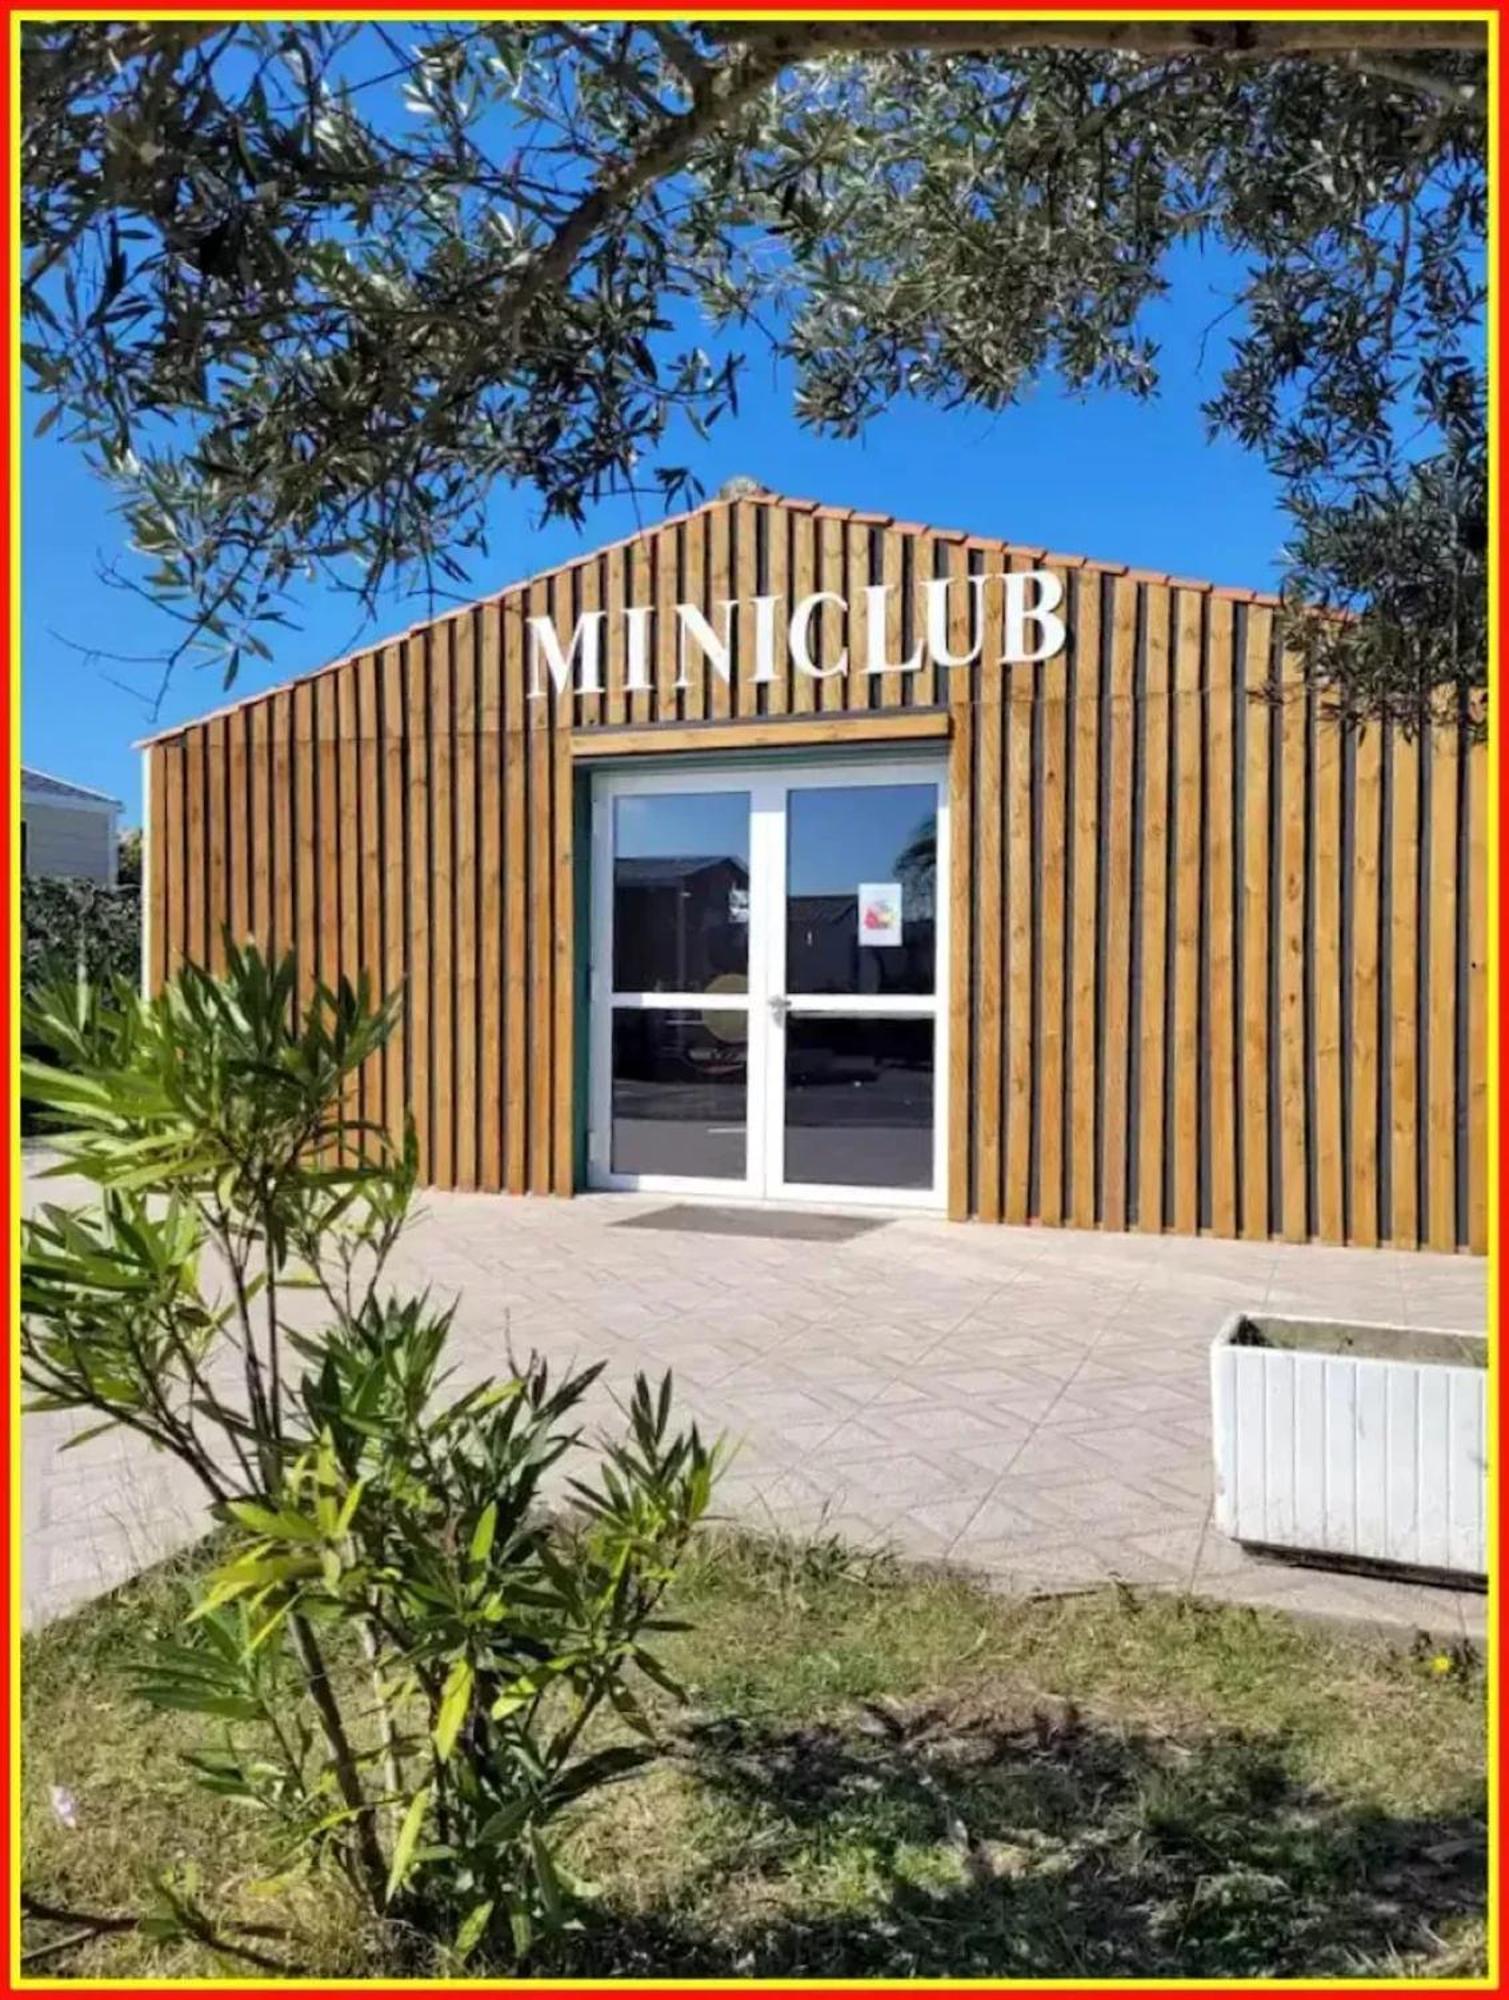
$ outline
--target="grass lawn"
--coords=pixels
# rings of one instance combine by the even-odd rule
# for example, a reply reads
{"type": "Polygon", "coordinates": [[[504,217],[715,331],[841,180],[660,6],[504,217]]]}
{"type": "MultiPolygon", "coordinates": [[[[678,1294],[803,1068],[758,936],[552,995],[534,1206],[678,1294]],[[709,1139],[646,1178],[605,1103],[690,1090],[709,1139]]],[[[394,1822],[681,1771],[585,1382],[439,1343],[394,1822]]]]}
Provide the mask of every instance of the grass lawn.
{"type": "MultiPolygon", "coordinates": [[[[595,1891],[587,1920],[527,1967],[539,1975],[1051,1976],[1472,1975],[1483,1970],[1486,1824],[1483,1678],[1476,1661],[1333,1635],[1274,1615],[1117,1593],[1012,1603],[960,1578],[865,1558],[841,1547],[707,1536],[678,1587],[674,1609],[698,1629],[674,1641],[691,1708],[655,1697],[667,1753],[650,1771],[595,1800],[570,1832],[564,1859],[595,1891]]],[[[290,1970],[336,1977],[424,1971],[402,1939],[365,1929],[332,1879],[258,1894],[276,1859],[265,1823],[198,1790],[177,1754],[203,1734],[197,1719],[140,1710],[125,1690],[125,1666],[152,1627],[171,1627],[188,1603],[188,1568],[167,1568],[25,1641],[23,1847],[27,1890],[50,1905],[97,1912],[141,1912],[169,1868],[214,1916],[280,1932],[259,1948],[290,1970]],[[73,1794],[75,1826],[60,1823],[54,1786],[73,1794]]],[[[27,1919],[35,1975],[184,1977],[242,1971],[196,1944],[156,1942],[134,1927],[71,1943],[77,1924],[27,1919]]],[[[472,1960],[469,1974],[511,1971],[472,1960]]]]}

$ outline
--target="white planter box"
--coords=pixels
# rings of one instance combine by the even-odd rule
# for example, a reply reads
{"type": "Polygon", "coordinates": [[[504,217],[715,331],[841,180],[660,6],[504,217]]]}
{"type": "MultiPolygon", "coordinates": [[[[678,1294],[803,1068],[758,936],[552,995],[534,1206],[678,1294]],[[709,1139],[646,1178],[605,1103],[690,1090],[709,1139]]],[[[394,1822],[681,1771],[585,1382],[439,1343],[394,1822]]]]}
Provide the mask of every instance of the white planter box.
{"type": "Polygon", "coordinates": [[[1211,1358],[1217,1526],[1240,1543],[1337,1559],[1395,1564],[1480,1577],[1486,1572],[1487,1341],[1461,1333],[1239,1314],[1229,1321],[1213,1344],[1211,1358]]]}

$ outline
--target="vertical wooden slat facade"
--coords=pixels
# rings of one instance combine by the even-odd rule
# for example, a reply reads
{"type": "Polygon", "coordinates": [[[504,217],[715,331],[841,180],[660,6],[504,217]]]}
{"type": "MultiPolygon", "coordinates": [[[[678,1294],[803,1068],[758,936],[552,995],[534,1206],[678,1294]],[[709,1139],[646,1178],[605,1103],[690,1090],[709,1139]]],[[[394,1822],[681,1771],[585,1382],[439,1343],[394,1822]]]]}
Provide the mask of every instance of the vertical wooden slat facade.
{"type": "Polygon", "coordinates": [[[150,743],[149,983],[158,985],[186,959],[218,966],[226,929],[298,955],[301,987],[362,972],[403,999],[401,1028],[348,1109],[395,1132],[414,1117],[424,1179],[436,1186],[570,1194],[583,1132],[578,816],[586,758],[619,753],[737,755],[740,728],[834,758],[878,741],[947,756],[953,855],[945,994],[951,1064],[937,1091],[949,1119],[948,1207],[955,1217],[1484,1250],[1487,1244],[1488,749],[1454,729],[1337,731],[1281,654],[1272,600],[799,502],[744,497],[705,508],[150,743]],[[1056,659],[1003,666],[1000,594],[978,582],[1013,568],[1047,568],[1063,582],[1068,643],[1056,659]],[[601,691],[531,694],[530,616],[551,615],[562,637],[601,610],[601,691]],[[755,678],[756,594],[793,601],[820,589],[848,598],[818,605],[809,634],[816,675],[799,671],[780,615],[768,677],[755,678]],[[676,633],[675,603],[696,603],[716,634],[731,634],[731,683],[676,633]],[[950,579],[938,635],[968,666],[935,665],[925,642],[927,582],[950,579]],[[882,672],[870,675],[866,586],[885,583],[882,672]],[[629,606],[645,607],[641,684],[630,688],[629,606]]]}

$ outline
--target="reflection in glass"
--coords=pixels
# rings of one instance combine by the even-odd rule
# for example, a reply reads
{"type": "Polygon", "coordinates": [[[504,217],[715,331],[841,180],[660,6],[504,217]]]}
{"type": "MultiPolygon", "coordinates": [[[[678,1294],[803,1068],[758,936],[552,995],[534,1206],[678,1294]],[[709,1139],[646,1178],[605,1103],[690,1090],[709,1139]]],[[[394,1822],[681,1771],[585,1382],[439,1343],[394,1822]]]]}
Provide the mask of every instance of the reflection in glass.
{"type": "Polygon", "coordinates": [[[784,1179],[791,1184],[930,1189],[934,1178],[933,1147],[934,1030],[932,1021],[877,1017],[859,1019],[792,1015],[787,1022],[784,1179]]]}
{"type": "Polygon", "coordinates": [[[789,795],[786,991],[791,994],[930,994],[935,990],[936,784],[793,788],[789,795]],[[861,884],[887,886],[900,917],[900,942],[866,942],[858,894],[861,884]]]}
{"type": "Polygon", "coordinates": [[[746,1174],[747,1012],[713,1006],[705,1010],[621,1008],[613,1013],[611,1166],[614,1172],[744,1180],[746,1174]]]}
{"type": "Polygon", "coordinates": [[[749,795],[741,791],[698,794],[650,794],[625,796],[614,801],[613,987],[618,992],[703,992],[736,979],[741,991],[748,964],[749,906],[749,795]]]}

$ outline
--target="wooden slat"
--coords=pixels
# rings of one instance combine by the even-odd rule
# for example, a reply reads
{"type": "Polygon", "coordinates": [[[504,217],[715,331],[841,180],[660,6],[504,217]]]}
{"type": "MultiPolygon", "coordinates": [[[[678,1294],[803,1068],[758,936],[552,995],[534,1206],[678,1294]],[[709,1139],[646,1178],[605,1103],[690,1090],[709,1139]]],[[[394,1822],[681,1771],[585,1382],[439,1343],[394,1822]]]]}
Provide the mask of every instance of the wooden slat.
{"type": "Polygon", "coordinates": [[[380,683],[382,722],[380,777],[382,788],[382,934],[381,989],[385,997],[400,995],[401,1007],[398,1023],[385,1046],[383,1058],[383,1120],[391,1141],[401,1141],[410,1109],[404,1078],[411,994],[406,982],[408,937],[405,925],[404,884],[406,849],[406,788],[404,771],[407,695],[402,645],[395,642],[383,647],[380,683]]]}
{"type": "MultiPolygon", "coordinates": [[[[679,696],[677,689],[682,651],[674,608],[678,597],[677,574],[680,531],[672,526],[651,538],[648,550],[648,562],[654,577],[655,626],[654,716],[659,725],[675,724],[680,712],[692,717],[704,713],[703,665],[694,648],[688,653],[690,685],[679,696]]],[[[702,584],[701,566],[702,530],[697,530],[697,573],[695,585],[689,575],[685,601],[700,603],[702,584]]]]}
{"type": "Polygon", "coordinates": [[[783,716],[792,709],[788,618],[794,594],[791,584],[790,553],[790,515],[778,507],[768,506],[764,508],[767,542],[767,592],[778,597],[772,678],[765,690],[763,712],[769,716],[783,716]]]}
{"type": "MultiPolygon", "coordinates": [[[[357,685],[357,667],[345,666],[335,675],[337,720],[340,816],[335,829],[339,858],[340,890],[340,926],[338,976],[355,983],[360,970],[361,866],[364,816],[369,808],[359,788],[357,685]]],[[[362,1117],[361,1077],[355,1074],[348,1078],[343,1101],[343,1119],[354,1128],[362,1117]]],[[[354,1146],[357,1136],[353,1129],[351,1140],[354,1146]]]]}
{"type": "MultiPolygon", "coordinates": [[[[1036,668],[1028,662],[1002,668],[1008,707],[1006,793],[1006,867],[1008,882],[1006,937],[1007,1032],[1003,1218],[1009,1223],[1025,1222],[1029,1212],[1031,1185],[1034,949],[1031,888],[1038,865],[1033,836],[1033,736],[1036,668]]],[[[982,662],[1001,658],[1004,645],[1003,604],[999,592],[986,592],[982,662]]]]}
{"type": "Polygon", "coordinates": [[[338,705],[339,682],[346,676],[343,668],[339,674],[325,673],[316,678],[315,719],[317,746],[316,781],[318,808],[318,841],[316,876],[318,910],[316,947],[320,981],[333,991],[339,979],[341,935],[341,853],[342,811],[339,752],[340,739],[338,705]]]}
{"type": "MultiPolygon", "coordinates": [[[[817,621],[819,641],[816,657],[825,674],[818,684],[818,708],[825,713],[839,712],[850,706],[849,672],[835,674],[832,670],[848,647],[850,673],[854,667],[848,622],[838,605],[828,601],[820,606],[817,621]]],[[[847,564],[847,537],[853,531],[845,520],[826,514],[819,516],[820,587],[826,591],[842,595],[847,564]]]]}
{"type": "MultiPolygon", "coordinates": [[[[818,524],[815,515],[803,512],[794,514],[791,521],[791,542],[789,608],[793,611],[798,603],[818,588],[818,524]]],[[[791,713],[809,714],[818,708],[817,683],[811,675],[798,667],[793,658],[790,668],[789,698],[791,713]]],[[[820,629],[815,618],[809,629],[816,635],[820,629]]],[[[809,650],[818,664],[815,639],[809,650]]]]}
{"type": "MultiPolygon", "coordinates": [[[[730,505],[719,502],[709,508],[708,563],[703,605],[704,614],[714,631],[722,633],[725,621],[721,607],[734,597],[732,563],[730,505]]],[[[704,664],[702,675],[705,690],[703,713],[714,719],[727,720],[733,712],[730,686],[719,673],[704,664]]]]}
{"type": "Polygon", "coordinates": [[[1171,1143],[1173,1152],[1171,1224],[1183,1234],[1195,1234],[1199,1226],[1200,1074],[1203,1026],[1200,1015],[1200,978],[1202,949],[1202,847],[1203,724],[1201,686],[1203,594],[1187,589],[1175,593],[1174,729],[1177,748],[1177,787],[1174,802],[1173,1010],[1171,1143]]]}
{"type": "Polygon", "coordinates": [[[432,1060],[430,990],[434,885],[430,841],[430,713],[427,635],[417,632],[405,641],[406,709],[409,747],[407,813],[408,853],[408,1035],[407,1068],[408,1102],[416,1129],[420,1178],[427,1184],[433,1180],[434,1164],[431,1142],[431,1092],[432,1060]]]}
{"type": "Polygon", "coordinates": [[[1268,1238],[1274,1224],[1269,1201],[1269,1131],[1270,789],[1272,712],[1262,691],[1268,686],[1273,614],[1266,606],[1253,605],[1247,614],[1245,647],[1240,679],[1245,743],[1243,852],[1241,898],[1243,953],[1241,1008],[1241,1227],[1244,1238],[1268,1238]]]}
{"type": "Polygon", "coordinates": [[[227,898],[226,717],[212,718],[204,732],[202,779],[203,793],[204,859],[196,874],[203,873],[203,926],[200,963],[216,973],[224,968],[223,931],[229,915],[227,898]]]}
{"type": "Polygon", "coordinates": [[[1390,1095],[1391,1099],[1390,1164],[1391,1208],[1389,1235],[1395,1246],[1416,1247],[1420,1237],[1418,1145],[1420,1094],[1418,1054],[1418,1014],[1421,966],[1419,893],[1420,779],[1420,744],[1391,731],[1390,802],[1391,806],[1390,897],[1390,1095]]]}
{"type": "Polygon", "coordinates": [[[361,967],[360,921],[362,828],[365,809],[359,778],[359,736],[357,690],[358,667],[343,667],[336,677],[340,815],[334,830],[338,846],[340,878],[340,975],[354,982],[361,967]]]}
{"type": "Polygon", "coordinates": [[[503,1187],[503,797],[502,776],[503,734],[501,614],[495,600],[481,607],[478,673],[479,883],[481,932],[479,958],[479,1184],[489,1192],[503,1187]]]}
{"type": "Polygon", "coordinates": [[[1163,584],[1145,584],[1146,666],[1144,721],[1142,852],[1143,858],[1140,953],[1140,1125],[1137,1150],[1138,1228],[1152,1232],[1162,1229],[1167,1065],[1165,1022],[1168,882],[1167,838],[1170,720],[1169,669],[1169,592],[1163,584]]]}
{"type": "MultiPolygon", "coordinates": [[[[1039,1218],[1050,1225],[1062,1222],[1064,1210],[1064,988],[1066,923],[1067,659],[1063,653],[1036,668],[1042,732],[1040,897],[1041,901],[1038,982],[1038,1090],[1039,1218]]],[[[1066,578],[1066,595],[1074,579],[1066,578]]]]}
{"type": "Polygon", "coordinates": [[[145,873],[148,943],[145,967],[145,980],[148,994],[156,995],[167,978],[170,960],[169,917],[169,883],[174,868],[169,828],[177,829],[178,802],[176,792],[170,807],[168,769],[170,759],[181,755],[176,746],[156,745],[146,751],[150,813],[146,832],[145,873]]]}
{"type": "MultiPolygon", "coordinates": [[[[529,1038],[528,1107],[529,1141],[529,1192],[546,1195],[552,1189],[553,1017],[553,980],[551,814],[552,747],[550,737],[552,695],[530,702],[527,723],[530,838],[528,884],[529,1038]]],[[[532,615],[548,610],[548,586],[539,583],[529,590],[529,608],[532,615]]]]}
{"type": "Polygon", "coordinates": [[[183,962],[201,967],[205,960],[206,917],[205,886],[207,829],[205,775],[206,733],[202,730],[192,734],[185,740],[182,764],[182,861],[184,878],[180,926],[183,962]]]}
{"type": "MultiPolygon", "coordinates": [[[[889,588],[886,600],[886,660],[894,662],[908,657],[903,623],[904,599],[903,583],[904,549],[903,538],[891,528],[880,532],[881,582],[889,588]]],[[[893,670],[879,677],[876,704],[882,708],[893,711],[901,709],[912,699],[910,677],[893,670]]]]}
{"type": "Polygon", "coordinates": [[[869,529],[855,526],[848,533],[845,556],[846,573],[841,586],[849,606],[846,637],[850,652],[851,708],[862,711],[879,707],[878,687],[879,677],[873,682],[865,672],[869,644],[868,603],[864,592],[870,581],[871,555],[869,529]]]}
{"type": "Polygon", "coordinates": [[[251,834],[249,916],[250,931],[265,954],[271,952],[273,936],[273,884],[275,872],[283,865],[274,853],[274,820],[271,736],[272,702],[264,700],[251,707],[248,718],[248,753],[250,780],[251,834]]]}
{"type": "Polygon", "coordinates": [[[1468,753],[1468,935],[1466,1003],[1468,1007],[1467,1072],[1464,1084],[1467,1094],[1467,1246],[1472,1252],[1485,1255],[1489,1247],[1489,984],[1488,977],[1489,909],[1488,744],[1475,742],[1468,753]]]}
{"type": "Polygon", "coordinates": [[[734,594],[737,600],[735,619],[735,688],[734,711],[740,718],[757,715],[759,690],[754,679],[756,664],[756,622],[753,600],[758,590],[758,542],[760,510],[748,501],[740,501],[734,506],[732,515],[735,550],[735,571],[734,594]]]}
{"type": "Polygon", "coordinates": [[[270,698],[270,740],[272,803],[273,902],[272,933],[276,955],[281,959],[298,950],[296,927],[297,840],[295,828],[297,755],[294,740],[294,702],[291,692],[281,689],[270,698]]]}
{"type": "MultiPolygon", "coordinates": [[[[960,675],[949,690],[952,728],[949,752],[949,782],[951,859],[948,889],[950,913],[949,1022],[949,1078],[948,1214],[959,1221],[971,1213],[971,1161],[975,1148],[975,1123],[983,1124],[979,1097],[971,1084],[974,1039],[972,978],[975,861],[974,700],[969,677],[960,675]]],[[[964,550],[957,544],[949,552],[950,567],[964,576],[964,550]]],[[[952,636],[961,646],[967,625],[962,607],[952,636]]]]}
{"type": "Polygon", "coordinates": [[[1230,1237],[1237,1233],[1236,1080],[1236,888],[1234,870],[1234,818],[1238,793],[1233,731],[1234,611],[1232,600],[1213,595],[1207,606],[1207,813],[1205,859],[1209,921],[1209,1010],[1206,1046],[1209,1077],[1210,1225],[1215,1236],[1230,1237]]]}
{"type": "Polygon", "coordinates": [[[1105,956],[1102,1090],[1101,1095],[1101,1216],[1105,1227],[1119,1231],[1128,1225],[1127,1191],[1129,1160],[1129,1047],[1131,1028],[1131,899],[1133,835],[1132,792],[1135,718],[1134,687],[1138,587],[1130,578],[1118,577],[1113,586],[1107,713],[1103,723],[1108,764],[1107,825],[1104,832],[1105,956]]]}
{"type": "MultiPolygon", "coordinates": [[[[1343,1144],[1341,1015],[1342,963],[1342,744],[1338,727],[1317,716],[1313,732],[1313,812],[1312,855],[1313,935],[1305,947],[1311,958],[1315,1038],[1314,1065],[1315,1086],[1310,1139],[1316,1166],[1316,1234],[1326,1243],[1345,1241],[1344,1210],[1345,1153],[1343,1144]]],[[[1297,808],[1286,798],[1286,816],[1297,808]]]]}
{"type": "Polygon", "coordinates": [[[1279,838],[1278,1017],[1282,1232],[1287,1241],[1305,1241],[1308,1229],[1307,1142],[1305,1087],[1307,1044],[1304,998],[1305,925],[1306,705],[1297,660],[1285,654],[1280,677],[1281,698],[1274,712],[1274,727],[1280,732],[1281,818],[1279,838]]]}
{"type": "MultiPolygon", "coordinates": [[[[573,565],[574,591],[583,618],[604,609],[601,593],[602,558],[595,556],[573,565]]],[[[582,693],[575,698],[574,713],[577,724],[585,729],[595,726],[604,720],[604,698],[602,694],[582,693]]],[[[608,649],[609,627],[614,621],[605,617],[598,632],[599,674],[606,672],[608,649]]],[[[476,608],[480,643],[480,619],[484,606],[476,608]]]]}
{"type": "Polygon", "coordinates": [[[547,835],[551,876],[548,938],[552,957],[551,976],[553,1095],[547,1108],[550,1119],[550,1190],[562,1196],[572,1192],[574,1140],[574,1081],[572,1068],[575,943],[573,933],[573,852],[570,706],[553,699],[550,705],[552,765],[547,819],[541,814],[540,823],[547,835]]]}
{"type": "MultiPolygon", "coordinates": [[[[1352,994],[1349,1044],[1351,1065],[1349,1154],[1350,1170],[1350,1240],[1372,1246],[1379,1241],[1378,1128],[1380,993],[1380,863],[1382,832],[1382,736],[1380,726],[1369,724],[1356,741],[1351,890],[1352,900],[1352,994]]],[[[1326,1136],[1317,1134],[1324,1149],[1326,1136]]]]}
{"type": "Polygon", "coordinates": [[[1445,1250],[1456,1246],[1456,958],[1458,740],[1455,728],[1445,724],[1430,730],[1430,862],[1429,905],[1426,917],[1429,942],[1428,972],[1427,1179],[1427,1241],[1430,1248],[1445,1250]]]}
{"type": "MultiPolygon", "coordinates": [[[[380,717],[378,703],[378,655],[368,652],[358,659],[355,680],[360,849],[358,929],[353,977],[365,974],[375,1003],[384,993],[383,930],[383,845],[380,717]]],[[[363,1069],[359,1099],[360,1116],[369,1127],[383,1122],[384,1059],[380,1052],[363,1069]]],[[[370,1137],[363,1142],[369,1156],[375,1156],[370,1137]]]]}
{"type": "Polygon", "coordinates": [[[1016,922],[1016,908],[1008,908],[1005,861],[1007,773],[1006,766],[1006,687],[999,644],[987,646],[974,673],[977,693],[976,851],[974,892],[978,914],[978,1005],[975,1082],[979,1120],[977,1210],[983,1221],[998,1221],[1003,1214],[1005,1149],[1009,1145],[1005,1092],[1005,948],[1003,925],[1016,922]]]}
{"type": "MultiPolygon", "coordinates": [[[[658,710],[656,689],[661,675],[661,656],[673,661],[675,653],[674,619],[668,616],[663,606],[658,605],[647,636],[646,669],[650,687],[646,690],[630,690],[625,721],[640,726],[656,721],[658,710]]],[[[643,606],[652,603],[654,583],[652,539],[642,534],[629,545],[625,571],[626,602],[631,606],[643,606]]],[[[674,666],[670,666],[669,677],[674,680],[674,666]]]]}
{"type": "Polygon", "coordinates": [[[624,724],[628,718],[629,706],[625,683],[627,671],[626,636],[622,613],[627,605],[627,562],[625,549],[619,544],[608,551],[606,557],[606,592],[604,603],[608,614],[604,636],[604,660],[605,694],[602,712],[602,721],[609,726],[624,724]]]}
{"type": "Polygon", "coordinates": [[[529,1185],[528,1144],[528,1088],[530,1053],[528,1002],[529,813],[528,806],[528,737],[524,683],[522,602],[517,596],[505,601],[502,614],[505,716],[503,778],[506,821],[504,881],[505,1077],[504,1149],[506,1189],[513,1193],[524,1193],[529,1185]]]}
{"type": "Polygon", "coordinates": [[[429,730],[430,734],[431,942],[430,1032],[432,1055],[431,1110],[431,1182],[439,1188],[456,1186],[455,927],[456,872],[454,862],[455,790],[453,724],[454,653],[455,620],[437,621],[430,634],[429,730]]]}
{"type": "Polygon", "coordinates": [[[905,536],[895,531],[888,531],[888,541],[895,541],[902,554],[903,566],[910,559],[912,580],[910,631],[904,631],[901,642],[907,658],[922,642],[922,664],[912,677],[906,698],[912,705],[924,707],[947,697],[947,689],[938,687],[940,671],[934,664],[925,642],[925,607],[923,584],[935,576],[938,542],[931,534],[905,536]]]}
{"type": "MultiPolygon", "coordinates": [[[[706,587],[706,520],[699,514],[693,514],[680,533],[680,560],[684,574],[684,595],[688,604],[696,604],[716,633],[716,610],[706,587]]],[[[680,692],[680,711],[689,723],[706,716],[706,663],[693,647],[685,685],[680,692]]]]}
{"type": "Polygon", "coordinates": [[[453,624],[454,748],[455,1004],[455,1171],[457,1188],[470,1191],[478,1184],[478,946],[477,927],[478,853],[476,613],[463,612],[453,624]]]}
{"type": "Polygon", "coordinates": [[[311,996],[319,978],[318,825],[316,789],[318,754],[315,727],[315,691],[312,682],[301,682],[293,689],[293,731],[292,750],[295,788],[298,991],[304,1001],[311,996]]]}
{"type": "Polygon", "coordinates": [[[189,759],[198,746],[191,734],[169,745],[166,755],[165,781],[169,838],[169,865],[165,872],[164,896],[167,907],[167,938],[166,971],[170,977],[180,970],[189,955],[189,897],[190,876],[188,867],[189,759]]]}
{"type": "Polygon", "coordinates": [[[233,939],[238,946],[246,944],[251,932],[251,870],[249,844],[250,772],[247,751],[248,710],[242,709],[226,717],[226,764],[227,848],[226,919],[233,939]]]}
{"type": "Polygon", "coordinates": [[[554,1071],[552,1191],[565,1198],[573,1193],[576,1131],[574,1054],[575,1032],[575,916],[573,792],[571,731],[561,719],[555,731],[552,811],[554,872],[552,926],[554,957],[554,1071]]]}
{"type": "Polygon", "coordinates": [[[1098,570],[1082,570],[1074,579],[1074,700],[1069,716],[1074,796],[1070,874],[1070,929],[1072,941],[1069,1048],[1070,1107],[1068,1220],[1085,1229],[1096,1221],[1095,1153],[1098,1074],[1097,1021],[1099,770],[1102,723],[1100,692],[1101,580],[1098,570]]]}

